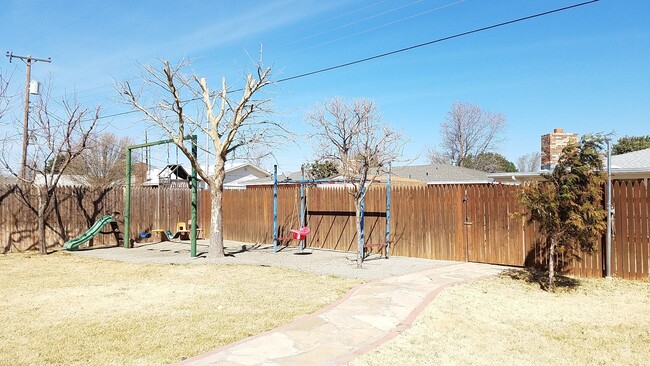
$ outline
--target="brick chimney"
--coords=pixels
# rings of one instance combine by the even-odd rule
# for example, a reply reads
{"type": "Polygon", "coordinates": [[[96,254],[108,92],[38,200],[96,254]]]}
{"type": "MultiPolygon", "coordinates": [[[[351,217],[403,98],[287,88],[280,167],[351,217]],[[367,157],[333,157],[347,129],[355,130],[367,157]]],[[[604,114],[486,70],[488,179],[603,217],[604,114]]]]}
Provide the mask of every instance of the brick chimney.
{"type": "Polygon", "coordinates": [[[578,134],[574,133],[565,133],[562,128],[555,128],[553,132],[542,136],[541,139],[541,170],[552,170],[558,162],[563,149],[571,142],[578,142],[578,134]]]}

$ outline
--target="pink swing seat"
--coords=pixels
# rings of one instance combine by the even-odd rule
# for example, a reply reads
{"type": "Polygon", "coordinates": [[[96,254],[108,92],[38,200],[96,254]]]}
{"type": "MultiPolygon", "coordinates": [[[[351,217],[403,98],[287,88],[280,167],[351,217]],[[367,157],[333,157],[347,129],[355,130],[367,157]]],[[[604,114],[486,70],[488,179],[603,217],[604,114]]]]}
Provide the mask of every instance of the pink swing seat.
{"type": "Polygon", "coordinates": [[[304,240],[310,232],[309,228],[305,226],[299,229],[300,230],[292,229],[290,231],[292,234],[292,238],[296,240],[304,240]]]}

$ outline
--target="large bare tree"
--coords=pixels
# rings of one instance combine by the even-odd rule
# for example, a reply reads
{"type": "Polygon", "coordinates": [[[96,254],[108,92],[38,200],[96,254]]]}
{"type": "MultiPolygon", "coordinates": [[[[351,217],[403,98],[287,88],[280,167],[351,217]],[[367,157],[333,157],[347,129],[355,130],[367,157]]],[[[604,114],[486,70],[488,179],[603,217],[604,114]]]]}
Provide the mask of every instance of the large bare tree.
{"type": "Polygon", "coordinates": [[[225,162],[238,150],[254,144],[268,144],[275,140],[283,131],[280,125],[264,118],[269,111],[268,106],[270,99],[258,99],[261,90],[270,84],[270,68],[263,68],[261,64],[257,64],[256,75],[248,74],[241,89],[233,90],[227,86],[225,78],[222,78],[220,90],[210,89],[205,78],[184,75],[182,71],[188,62],[181,62],[174,67],[167,61],[162,61],[161,71],[151,66],[144,66],[143,87],[147,91],[135,91],[129,82],[124,82],[119,85],[120,94],[136,109],[142,112],[150,122],[164,130],[188,159],[192,166],[211,189],[211,214],[209,257],[223,257],[223,222],[222,205],[223,183],[225,176],[225,162]],[[211,143],[210,150],[214,152],[214,161],[211,171],[204,169],[185,144],[183,137],[197,132],[208,136],[211,143]],[[202,106],[196,105],[198,100],[202,106]]]}
{"type": "Polygon", "coordinates": [[[71,165],[89,146],[89,138],[97,124],[99,116],[100,106],[92,110],[81,106],[74,100],[64,99],[61,104],[62,111],[50,111],[49,102],[49,93],[44,96],[39,97],[31,120],[30,138],[33,142],[29,146],[25,177],[21,177],[13,163],[13,159],[3,149],[2,163],[7,170],[19,180],[18,187],[21,191],[26,205],[37,214],[38,246],[41,254],[47,254],[46,229],[46,219],[52,208],[52,204],[60,179],[71,165]],[[36,198],[35,207],[29,198],[28,191],[35,192],[36,198]]]}
{"type": "Polygon", "coordinates": [[[332,161],[339,169],[343,177],[349,192],[353,197],[355,204],[357,238],[358,242],[357,259],[357,267],[361,269],[363,260],[363,244],[361,236],[361,204],[368,189],[377,176],[385,172],[388,164],[397,159],[401,154],[404,143],[400,132],[393,129],[381,119],[376,105],[373,101],[366,99],[356,99],[347,104],[342,98],[335,97],[325,102],[306,115],[306,121],[313,128],[312,138],[317,159],[332,161]]]}
{"type": "Polygon", "coordinates": [[[445,120],[441,125],[441,146],[437,149],[429,149],[429,158],[432,163],[439,163],[463,166],[466,159],[471,156],[476,156],[489,152],[494,152],[503,139],[503,135],[506,125],[506,119],[503,114],[488,112],[476,105],[458,102],[453,104],[445,120]]]}
{"type": "Polygon", "coordinates": [[[70,172],[81,176],[90,185],[94,187],[105,188],[124,181],[126,163],[125,165],[127,147],[134,144],[133,138],[125,137],[118,138],[114,133],[108,132],[104,132],[99,134],[95,134],[90,137],[89,144],[92,148],[85,150],[77,161],[70,166],[70,172]]]}

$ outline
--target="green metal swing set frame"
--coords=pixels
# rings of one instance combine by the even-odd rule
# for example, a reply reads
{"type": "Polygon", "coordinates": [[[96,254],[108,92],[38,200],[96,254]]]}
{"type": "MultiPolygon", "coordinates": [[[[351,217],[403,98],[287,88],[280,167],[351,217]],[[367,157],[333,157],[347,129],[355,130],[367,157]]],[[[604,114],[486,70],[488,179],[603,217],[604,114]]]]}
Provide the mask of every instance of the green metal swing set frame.
{"type": "MultiPolygon", "coordinates": [[[[126,178],[124,228],[124,248],[132,248],[130,238],[130,217],[131,179],[132,155],[132,150],[165,144],[174,143],[174,139],[163,140],[134,145],[127,146],[126,165],[126,178]]],[[[191,248],[190,253],[191,257],[197,257],[196,248],[197,218],[197,173],[195,167],[192,165],[191,182],[191,223],[190,234],[191,248]]],[[[197,135],[188,135],[183,137],[183,141],[191,140],[191,150],[192,156],[196,159],[198,150],[197,145],[197,135]]]]}

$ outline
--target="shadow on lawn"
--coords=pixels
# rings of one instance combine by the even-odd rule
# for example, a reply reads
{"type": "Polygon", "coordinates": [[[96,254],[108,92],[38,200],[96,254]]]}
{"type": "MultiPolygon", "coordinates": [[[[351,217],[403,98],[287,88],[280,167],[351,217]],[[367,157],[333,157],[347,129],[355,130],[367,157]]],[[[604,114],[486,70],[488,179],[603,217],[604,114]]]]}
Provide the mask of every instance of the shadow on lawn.
{"type": "MultiPolygon", "coordinates": [[[[531,283],[538,284],[542,290],[548,291],[548,272],[532,268],[527,268],[523,269],[514,269],[506,271],[501,275],[503,276],[518,281],[523,281],[527,283],[531,283]]],[[[559,274],[556,274],[555,279],[555,285],[556,291],[569,290],[573,290],[580,286],[580,280],[578,279],[559,274]]]]}

